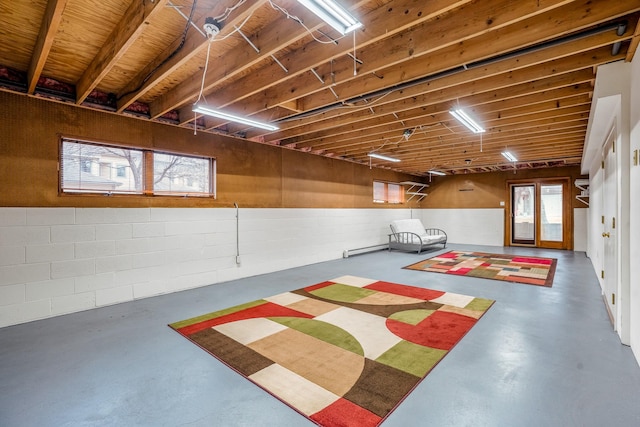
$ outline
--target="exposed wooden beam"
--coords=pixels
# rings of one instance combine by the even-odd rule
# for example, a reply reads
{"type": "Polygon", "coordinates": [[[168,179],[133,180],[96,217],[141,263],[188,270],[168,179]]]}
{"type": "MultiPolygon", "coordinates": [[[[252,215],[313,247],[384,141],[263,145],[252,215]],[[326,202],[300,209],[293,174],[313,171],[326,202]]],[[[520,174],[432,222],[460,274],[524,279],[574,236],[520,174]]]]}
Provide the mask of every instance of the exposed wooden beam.
{"type": "MultiPolygon", "coordinates": [[[[517,117],[525,114],[534,114],[537,112],[552,111],[576,105],[588,107],[590,103],[590,98],[588,92],[572,96],[574,88],[561,88],[543,93],[539,93],[497,102],[489,104],[495,107],[495,112],[490,112],[489,115],[497,113],[500,117],[509,115],[517,117]],[[555,99],[549,102],[548,98],[555,99]]],[[[350,144],[341,144],[329,145],[324,149],[315,150],[315,151],[329,154],[333,151],[339,152],[344,154],[350,144]]],[[[443,136],[450,136],[449,126],[443,130],[437,129],[429,131],[429,135],[433,134],[435,138],[432,138],[436,144],[440,144],[443,136]]],[[[526,143],[532,142],[526,134],[517,137],[519,142],[526,143]]],[[[431,159],[431,153],[424,152],[416,152],[416,157],[422,157],[425,155],[431,159]]],[[[371,143],[367,144],[361,144],[361,150],[367,150],[371,148],[371,143]]],[[[577,137],[582,145],[584,138],[584,132],[580,132],[577,137]]],[[[448,116],[447,112],[440,115],[435,115],[436,120],[448,116]]],[[[409,142],[412,143],[416,140],[413,136],[409,142]]],[[[449,156],[456,156],[456,154],[449,152],[449,156]]],[[[553,135],[546,138],[549,140],[553,139],[553,135]]],[[[408,163],[403,162],[405,166],[408,163]]]]}
{"type": "MultiPolygon", "coordinates": [[[[329,145],[325,146],[319,143],[312,146],[317,149],[335,149],[365,143],[376,138],[380,140],[401,140],[400,136],[406,128],[415,130],[409,141],[421,140],[427,138],[440,138],[452,136],[452,128],[440,124],[450,121],[449,113],[441,113],[427,116],[437,121],[433,124],[423,127],[424,117],[420,117],[406,121],[407,126],[402,126],[398,123],[378,126],[375,130],[370,129],[365,136],[359,131],[343,132],[329,145]]],[[[529,110],[528,114],[514,116],[509,119],[488,119],[488,114],[481,117],[484,125],[491,133],[494,121],[501,130],[516,126],[520,129],[524,129],[541,124],[555,122],[559,123],[578,119],[585,120],[589,117],[589,107],[585,104],[566,108],[540,111],[529,110]]]]}
{"type": "MultiPolygon", "coordinates": [[[[209,69],[204,81],[205,92],[214,86],[218,87],[227,81],[231,80],[257,64],[266,61],[276,64],[279,68],[278,75],[285,75],[289,72],[277,57],[281,51],[308,35],[308,30],[292,19],[284,19],[283,21],[263,29],[255,34],[253,44],[260,49],[258,53],[253,48],[237,48],[237,53],[217,64],[215,68],[209,69]]],[[[202,84],[202,74],[193,79],[188,79],[173,89],[170,96],[170,103],[180,105],[193,98],[194,94],[198,93],[202,84]]],[[[312,32],[325,24],[318,18],[312,17],[304,22],[312,32]]],[[[156,115],[169,107],[159,107],[164,103],[162,99],[152,105],[152,114],[156,115]]],[[[290,6],[291,13],[295,13],[302,6],[290,6]]],[[[217,95],[214,106],[218,107],[217,95]]],[[[231,32],[235,31],[232,27],[231,32]]]]}
{"type": "Polygon", "coordinates": [[[291,100],[281,104],[281,108],[282,107],[294,112],[302,112],[303,110],[300,106],[298,101],[296,100],[291,100]]]}
{"type": "Polygon", "coordinates": [[[66,6],[67,0],[49,0],[43,17],[38,36],[33,52],[27,75],[27,94],[33,94],[47,59],[61,20],[63,12],[66,6]]]}
{"type": "MultiPolygon", "coordinates": [[[[393,153],[405,159],[422,151],[429,156],[435,152],[434,145],[445,155],[450,148],[461,147],[467,148],[471,146],[480,147],[480,138],[485,149],[493,144],[507,142],[513,145],[522,144],[522,131],[526,128],[508,127],[504,129],[496,128],[491,135],[469,135],[463,132],[440,138],[429,137],[397,144],[387,144],[389,150],[393,150],[393,153]]],[[[528,142],[543,135],[546,139],[550,134],[555,137],[568,133],[583,132],[588,124],[586,119],[562,123],[544,122],[526,127],[528,142]]],[[[336,151],[350,155],[357,155],[363,151],[384,145],[379,142],[374,143],[370,142],[358,147],[328,147],[326,151],[336,151]]]]}
{"type": "Polygon", "coordinates": [[[631,62],[637,50],[640,43],[640,19],[636,24],[635,30],[629,46],[627,51],[626,62],[631,62]]]}
{"type": "MultiPolygon", "coordinates": [[[[439,144],[435,143],[416,145],[403,150],[396,150],[390,149],[381,152],[401,159],[404,167],[410,167],[417,163],[422,163],[425,157],[437,163],[443,159],[450,159],[453,154],[459,159],[472,158],[487,158],[493,155],[499,158],[500,152],[507,148],[518,154],[518,158],[522,160],[532,160],[534,156],[529,157],[526,153],[545,151],[566,152],[576,155],[582,151],[582,136],[586,129],[586,122],[584,126],[567,129],[563,128],[559,131],[552,127],[536,129],[525,145],[520,143],[513,137],[519,135],[515,132],[492,140],[484,141],[481,152],[479,140],[439,144]]],[[[359,160],[366,160],[366,154],[357,153],[352,155],[347,152],[338,151],[343,156],[359,160]]]]}
{"type": "MultiPolygon", "coordinates": [[[[605,1],[593,2],[580,2],[581,6],[572,5],[561,7],[556,10],[520,21],[515,21],[513,25],[501,28],[455,45],[450,44],[421,58],[415,52],[411,61],[406,61],[401,66],[382,68],[378,75],[385,77],[381,79],[371,74],[363,74],[358,79],[343,85],[343,81],[352,79],[348,72],[336,72],[338,84],[333,90],[339,94],[341,100],[348,100],[362,93],[364,87],[369,92],[383,90],[389,87],[391,82],[399,83],[453,69],[463,64],[469,64],[498,54],[512,52],[519,48],[568,34],[576,28],[585,28],[602,22],[619,13],[623,8],[611,10],[611,4],[605,1]],[[536,32],[523,32],[521,28],[536,28],[536,32]],[[558,16],[563,17],[558,23],[558,16]]],[[[314,109],[333,104],[337,101],[329,91],[313,93],[309,91],[312,95],[303,99],[304,109],[314,109]]],[[[263,94],[275,103],[288,95],[278,87],[273,87],[263,94]]],[[[379,46],[374,52],[386,52],[378,56],[386,60],[388,49],[397,49],[393,44],[387,47],[379,46]]],[[[301,88],[308,88],[312,81],[299,82],[301,88]]],[[[630,30],[625,37],[619,37],[620,41],[630,36],[630,30]]],[[[627,0],[626,7],[630,7],[631,0],[627,0]]],[[[385,61],[379,61],[381,68],[385,61]]],[[[253,98],[244,101],[252,102],[253,98]]],[[[617,37],[613,31],[611,36],[617,37]]]]}
{"type": "Polygon", "coordinates": [[[168,0],[158,0],[151,2],[133,1],[104,44],[76,85],[76,103],[81,104],[91,92],[111,70],[118,60],[122,57],[141,34],[154,14],[162,10],[168,0]]]}
{"type": "MultiPolygon", "coordinates": [[[[509,105],[509,99],[513,106],[520,106],[546,100],[548,96],[552,96],[556,98],[568,97],[586,93],[591,88],[586,84],[577,85],[557,83],[560,86],[556,89],[551,88],[544,91],[537,91],[535,85],[529,83],[523,84],[513,88],[508,88],[492,93],[475,95],[466,99],[466,105],[473,105],[481,104],[491,97],[491,95],[495,95],[499,98],[506,93],[518,93],[518,96],[509,96],[508,99],[502,99],[498,102],[492,102],[482,107],[486,111],[492,109],[492,105],[496,110],[502,110],[509,105]]],[[[445,114],[448,109],[448,103],[442,104],[435,104],[426,109],[421,109],[421,113],[425,115],[445,114]]],[[[317,141],[311,145],[315,148],[326,148],[336,143],[331,138],[327,138],[322,141],[317,141]]],[[[454,129],[459,128],[458,123],[453,123],[453,119],[449,118],[448,129],[454,129]]],[[[550,82],[545,82],[545,87],[547,87],[550,82]]]]}
{"type": "MultiPolygon", "coordinates": [[[[606,1],[592,2],[580,2],[580,6],[565,6],[541,15],[536,15],[521,21],[514,17],[514,25],[501,27],[490,33],[486,33],[468,41],[464,40],[455,45],[447,38],[444,43],[447,47],[438,50],[429,55],[430,61],[420,61],[414,60],[399,67],[391,68],[395,73],[382,72],[383,80],[371,74],[361,74],[357,83],[351,82],[353,78],[348,70],[339,70],[335,72],[338,84],[333,90],[343,99],[349,99],[353,95],[361,94],[364,87],[368,91],[382,90],[397,82],[409,80],[408,76],[416,76],[444,71],[465,63],[470,63],[497,53],[506,53],[531,43],[535,43],[551,38],[567,34],[577,26],[582,28],[599,23],[620,12],[618,9],[612,10],[606,1]],[[522,32],[522,28],[536,28],[536,32],[522,32]],[[557,16],[563,16],[562,20],[558,22],[557,16]]],[[[297,86],[313,96],[303,101],[305,109],[319,108],[336,102],[333,93],[327,90],[317,92],[318,86],[309,75],[305,75],[303,80],[298,79],[297,86]]],[[[247,115],[251,110],[260,111],[260,105],[264,105],[267,99],[272,103],[277,103],[292,97],[291,93],[276,85],[259,94],[263,99],[254,96],[242,101],[247,115]]],[[[386,60],[390,57],[392,63],[401,60],[397,54],[399,42],[385,41],[381,45],[370,49],[378,56],[367,61],[366,51],[359,55],[370,67],[377,60],[377,64],[382,68],[387,64],[386,60]]],[[[429,46],[422,52],[413,52],[413,59],[430,52],[433,46],[429,46]]],[[[631,0],[626,0],[625,6],[630,7],[631,0]]],[[[294,97],[299,97],[306,94],[298,92],[294,97]]],[[[419,36],[415,33],[411,40],[419,36]]],[[[424,38],[433,39],[426,34],[424,38]]],[[[450,37],[447,33],[441,37],[450,37]]],[[[474,18],[466,17],[469,21],[474,18]]]]}
{"type": "Polygon", "coordinates": [[[581,148],[579,143],[567,146],[567,142],[559,138],[553,146],[542,147],[538,149],[525,151],[513,146],[501,144],[484,152],[470,152],[464,153],[455,161],[451,160],[450,154],[442,156],[438,155],[429,156],[429,160],[414,162],[402,160],[402,165],[404,168],[420,172],[431,169],[445,169],[464,162],[465,158],[471,160],[473,165],[495,165],[506,164],[505,159],[501,156],[501,152],[507,148],[517,154],[517,158],[522,162],[534,162],[538,159],[545,159],[554,158],[558,160],[565,158],[581,158],[581,148]],[[558,150],[558,146],[563,147],[558,150]]]}
{"type": "Polygon", "coordinates": [[[31,92],[64,99],[74,92],[84,107],[112,110],[115,98],[117,113],[137,111],[141,119],[149,117],[193,130],[195,117],[201,131],[368,165],[367,152],[380,147],[403,160],[398,164],[373,161],[375,167],[422,176],[430,168],[450,169],[453,173],[511,170],[499,153],[507,146],[518,153],[518,169],[580,163],[598,65],[617,60],[632,60],[640,41],[640,3],[636,0],[540,0],[519,3],[512,0],[346,0],[349,9],[364,22],[364,27],[345,39],[295,0],[252,0],[199,1],[174,0],[170,8],[161,0],[73,0],[42,0],[16,3],[11,14],[2,17],[6,43],[0,44],[0,90],[31,92]],[[194,114],[191,107],[201,92],[209,105],[280,125],[278,131],[271,132],[194,114]],[[482,136],[471,133],[452,117],[448,110],[457,105],[465,107],[488,130],[482,136]],[[211,16],[219,21],[221,31],[211,44],[200,30],[211,16]],[[202,72],[207,47],[212,49],[207,73],[202,72]],[[320,43],[311,36],[328,39],[336,37],[334,42],[320,43]],[[301,18],[312,34],[307,32],[291,14],[301,18]],[[194,19],[186,24],[178,9],[194,19]],[[81,101],[94,90],[97,98],[81,101]],[[624,34],[617,36],[623,22],[627,23],[624,34]],[[621,53],[611,56],[616,43],[621,53]],[[38,78],[48,84],[39,87],[38,78]]]}
{"type": "MultiPolygon", "coordinates": [[[[298,79],[301,74],[319,66],[335,58],[344,57],[354,50],[350,43],[326,44],[311,41],[306,45],[279,58],[289,71],[283,74],[279,64],[272,63],[228,85],[228,90],[216,95],[216,106],[223,107],[259,92],[264,89],[277,83],[298,79]]],[[[471,0],[457,1],[438,0],[425,3],[412,0],[401,0],[391,7],[385,6],[379,7],[363,17],[371,23],[366,30],[366,42],[358,42],[358,46],[365,46],[393,34],[398,33],[417,22],[421,22],[439,15],[455,7],[469,2],[471,0]]],[[[194,88],[192,84],[186,83],[163,96],[152,104],[152,114],[156,116],[184,103],[185,99],[193,96],[194,88]]],[[[205,91],[209,91],[215,83],[212,78],[209,84],[205,84],[205,91]]],[[[268,105],[276,105],[269,102],[263,102],[259,108],[263,109],[268,105]]],[[[291,97],[276,104],[280,104],[290,101],[291,97]]],[[[319,84],[317,77],[313,76],[316,85],[319,84]]],[[[239,113],[244,113],[244,109],[238,109],[239,113]]],[[[358,4],[367,2],[360,0],[358,4]]]]}
{"type": "MultiPolygon", "coordinates": [[[[548,72],[541,72],[548,69],[548,63],[530,68],[534,69],[539,68],[539,79],[529,84],[529,78],[520,78],[519,73],[530,76],[530,70],[522,70],[509,73],[505,76],[494,76],[479,82],[473,81],[460,85],[454,89],[426,92],[421,95],[403,99],[395,102],[376,107],[377,116],[386,116],[385,120],[393,121],[396,116],[388,116],[414,109],[421,109],[420,114],[433,114],[444,111],[448,111],[455,102],[468,107],[500,99],[508,99],[561,86],[575,85],[592,79],[593,75],[590,67],[548,77],[548,72]]],[[[296,130],[297,135],[322,130],[363,120],[370,120],[371,116],[365,109],[354,113],[318,123],[312,123],[296,130]]]]}
{"type": "MultiPolygon", "coordinates": [[[[181,38],[176,39],[165,51],[150,63],[120,92],[117,110],[121,112],[160,83],[171,76],[174,72],[205,50],[209,41],[200,32],[190,31],[183,43],[181,38]]],[[[228,36],[235,31],[235,27],[240,25],[255,12],[266,4],[268,0],[259,0],[240,4],[224,23],[220,32],[215,38],[220,39],[228,36]]],[[[218,16],[227,8],[228,4],[219,2],[210,12],[198,20],[194,25],[201,29],[209,16],[218,16]]],[[[174,105],[153,116],[156,117],[179,105],[174,105]]],[[[195,76],[196,89],[199,88],[199,79],[195,76]]],[[[191,95],[197,95],[197,91],[191,95]]]]}

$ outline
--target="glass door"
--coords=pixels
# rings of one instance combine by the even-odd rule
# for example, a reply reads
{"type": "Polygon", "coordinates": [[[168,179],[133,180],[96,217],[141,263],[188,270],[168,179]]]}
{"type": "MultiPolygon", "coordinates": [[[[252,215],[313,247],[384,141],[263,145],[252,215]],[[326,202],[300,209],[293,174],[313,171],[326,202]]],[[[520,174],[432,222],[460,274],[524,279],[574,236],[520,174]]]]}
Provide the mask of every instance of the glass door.
{"type": "Polygon", "coordinates": [[[506,231],[509,235],[508,241],[510,245],[525,245],[544,248],[570,249],[572,245],[571,195],[568,178],[539,178],[520,182],[510,182],[509,227],[506,231]]]}
{"type": "Polygon", "coordinates": [[[540,190],[540,208],[541,212],[540,225],[540,240],[550,242],[563,242],[563,184],[542,184],[540,190]]]}
{"type": "Polygon", "coordinates": [[[511,229],[512,243],[522,245],[535,245],[536,241],[536,208],[535,197],[536,193],[536,189],[535,185],[513,185],[511,188],[512,214],[511,229]]]}

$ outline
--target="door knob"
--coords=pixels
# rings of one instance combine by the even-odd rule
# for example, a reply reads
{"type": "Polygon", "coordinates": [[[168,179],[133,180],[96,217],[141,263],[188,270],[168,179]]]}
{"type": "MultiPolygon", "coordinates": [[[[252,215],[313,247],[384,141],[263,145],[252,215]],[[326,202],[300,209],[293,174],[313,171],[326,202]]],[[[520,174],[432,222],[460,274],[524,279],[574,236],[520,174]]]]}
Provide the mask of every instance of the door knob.
{"type": "Polygon", "coordinates": [[[608,232],[603,232],[602,235],[602,237],[606,237],[608,238],[610,237],[610,233],[608,232]]]}

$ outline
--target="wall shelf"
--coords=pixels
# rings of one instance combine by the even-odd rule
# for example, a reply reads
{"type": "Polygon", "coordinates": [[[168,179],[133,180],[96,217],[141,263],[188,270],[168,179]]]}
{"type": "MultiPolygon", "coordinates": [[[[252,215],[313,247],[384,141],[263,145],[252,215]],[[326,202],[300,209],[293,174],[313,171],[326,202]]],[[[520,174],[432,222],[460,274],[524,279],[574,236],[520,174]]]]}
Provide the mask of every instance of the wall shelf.
{"type": "Polygon", "coordinates": [[[405,185],[405,195],[411,196],[405,201],[408,202],[415,198],[419,203],[423,198],[428,195],[422,191],[430,185],[411,181],[404,181],[399,184],[405,185]]]}
{"type": "Polygon", "coordinates": [[[576,199],[580,201],[586,205],[589,206],[589,184],[590,184],[588,179],[576,179],[574,183],[574,184],[577,188],[581,190],[581,194],[577,195],[576,194],[576,199]]]}

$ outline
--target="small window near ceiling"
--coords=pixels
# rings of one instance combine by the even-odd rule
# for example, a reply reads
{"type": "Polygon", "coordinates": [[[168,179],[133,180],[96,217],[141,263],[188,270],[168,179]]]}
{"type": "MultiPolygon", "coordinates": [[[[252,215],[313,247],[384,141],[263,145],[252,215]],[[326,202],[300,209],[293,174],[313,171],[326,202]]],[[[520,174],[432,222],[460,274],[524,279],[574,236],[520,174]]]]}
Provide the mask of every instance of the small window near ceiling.
{"type": "Polygon", "coordinates": [[[63,139],[61,147],[61,159],[60,166],[61,188],[63,192],[78,193],[142,194],[144,188],[143,179],[143,151],[115,146],[96,144],[73,140],[63,139]],[[116,173],[112,173],[108,170],[115,168],[116,173]]]}
{"type": "Polygon", "coordinates": [[[154,173],[154,177],[153,190],[154,194],[211,196],[215,195],[214,189],[213,172],[214,163],[212,158],[204,157],[196,157],[163,153],[154,153],[153,161],[154,173]]]}
{"type": "Polygon", "coordinates": [[[373,200],[375,203],[379,203],[400,204],[404,202],[404,189],[402,185],[398,184],[379,181],[373,181],[373,200]]]}
{"type": "Polygon", "coordinates": [[[60,184],[62,193],[133,194],[148,196],[182,196],[215,197],[215,159],[211,157],[193,156],[155,151],[146,149],[136,149],[120,146],[62,138],[61,142],[60,159],[60,184]]]}

